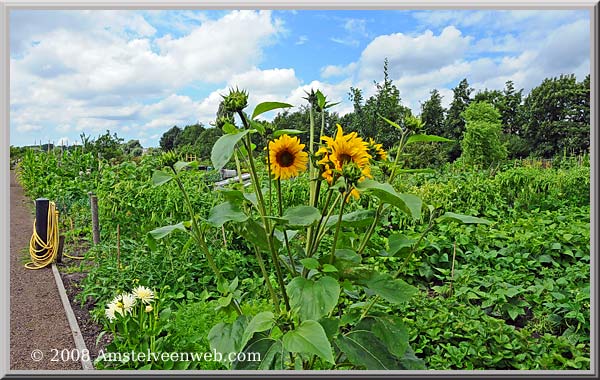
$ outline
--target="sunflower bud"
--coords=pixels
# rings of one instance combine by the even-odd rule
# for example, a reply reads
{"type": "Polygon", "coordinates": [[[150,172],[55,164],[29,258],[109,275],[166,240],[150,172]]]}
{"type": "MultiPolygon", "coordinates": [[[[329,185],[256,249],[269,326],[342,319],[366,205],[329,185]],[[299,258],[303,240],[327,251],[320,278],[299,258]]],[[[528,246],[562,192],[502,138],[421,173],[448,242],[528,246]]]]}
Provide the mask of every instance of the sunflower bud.
{"type": "Polygon", "coordinates": [[[222,129],[224,125],[228,123],[230,124],[234,124],[234,121],[232,117],[228,116],[221,116],[216,119],[215,124],[214,122],[215,127],[222,129]]]}
{"type": "Polygon", "coordinates": [[[177,154],[173,151],[169,151],[162,154],[161,158],[161,162],[162,166],[166,166],[170,167],[174,169],[174,164],[178,161],[178,157],[177,154]]]}
{"type": "Polygon", "coordinates": [[[352,162],[347,162],[349,163],[344,164],[342,168],[342,175],[346,180],[347,183],[351,185],[355,185],[363,175],[363,173],[361,169],[356,163],[352,162]]]}
{"type": "Polygon", "coordinates": [[[314,90],[312,88],[310,93],[305,91],[305,92],[307,95],[308,96],[303,99],[305,99],[309,102],[312,108],[318,109],[318,101],[317,96],[314,90]]]}
{"type": "Polygon", "coordinates": [[[235,90],[231,89],[229,95],[222,97],[224,98],[223,103],[224,110],[228,112],[240,112],[247,107],[248,103],[248,93],[242,89],[241,91],[236,88],[235,90]]]}

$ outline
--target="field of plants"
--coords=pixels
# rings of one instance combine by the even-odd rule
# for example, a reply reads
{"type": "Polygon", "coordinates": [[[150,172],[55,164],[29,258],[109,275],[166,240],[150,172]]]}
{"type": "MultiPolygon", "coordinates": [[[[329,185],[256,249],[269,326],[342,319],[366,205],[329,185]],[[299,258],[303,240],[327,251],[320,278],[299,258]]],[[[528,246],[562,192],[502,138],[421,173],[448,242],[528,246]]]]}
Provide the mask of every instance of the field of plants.
{"type": "Polygon", "coordinates": [[[179,352],[260,353],[260,361],[244,359],[215,361],[105,361],[97,357],[95,367],[110,369],[328,369],[541,370],[590,369],[590,158],[558,156],[549,165],[539,160],[515,159],[481,167],[460,159],[433,169],[411,169],[409,151],[441,146],[450,140],[419,132],[419,118],[409,117],[404,125],[382,118],[398,132],[398,142],[386,152],[381,143],[344,129],[344,124],[328,129],[322,111],[331,106],[320,92],[313,93],[308,131],[275,128],[257,119],[263,113],[291,106],[284,103],[262,103],[246,114],[246,93],[232,90],[222,104],[231,113],[218,123],[223,132],[214,144],[208,171],[174,151],[147,154],[113,163],[82,147],[66,150],[25,150],[16,167],[19,180],[31,198],[46,197],[56,202],[67,255],[84,255],[86,260],[70,261],[68,271],[85,273],[77,302],[93,306],[93,317],[111,340],[106,352],[179,352]],[[221,167],[251,174],[250,186],[235,181],[222,188],[215,188],[221,167]],[[92,244],[89,191],[98,196],[101,243],[92,244]]]}

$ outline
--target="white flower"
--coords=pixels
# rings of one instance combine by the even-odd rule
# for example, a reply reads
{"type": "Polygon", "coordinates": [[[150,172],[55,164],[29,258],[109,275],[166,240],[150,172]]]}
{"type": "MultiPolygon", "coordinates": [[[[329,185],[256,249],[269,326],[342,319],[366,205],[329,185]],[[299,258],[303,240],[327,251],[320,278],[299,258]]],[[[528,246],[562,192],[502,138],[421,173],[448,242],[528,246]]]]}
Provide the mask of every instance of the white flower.
{"type": "Polygon", "coordinates": [[[132,310],[136,303],[136,299],[134,295],[125,293],[121,295],[121,296],[123,311],[130,314],[132,313],[132,310]]]}
{"type": "Polygon", "coordinates": [[[146,287],[142,286],[139,286],[132,291],[133,295],[143,303],[148,304],[153,301],[154,297],[154,292],[150,289],[146,287]]]}
{"type": "Polygon", "coordinates": [[[154,308],[150,305],[148,305],[145,307],[145,311],[148,313],[152,311],[153,309],[154,308]]]}
{"type": "Polygon", "coordinates": [[[81,176],[85,173],[83,171],[79,171],[79,176],[81,176]]]}
{"type": "Polygon", "coordinates": [[[105,310],[105,314],[109,321],[110,322],[112,322],[116,317],[115,318],[116,307],[116,303],[111,302],[111,303],[108,304],[106,309],[105,310]]]}
{"type": "Polygon", "coordinates": [[[116,312],[120,314],[122,317],[124,314],[124,309],[123,305],[122,296],[118,294],[107,306],[108,308],[113,310],[113,315],[115,311],[116,312]]]}

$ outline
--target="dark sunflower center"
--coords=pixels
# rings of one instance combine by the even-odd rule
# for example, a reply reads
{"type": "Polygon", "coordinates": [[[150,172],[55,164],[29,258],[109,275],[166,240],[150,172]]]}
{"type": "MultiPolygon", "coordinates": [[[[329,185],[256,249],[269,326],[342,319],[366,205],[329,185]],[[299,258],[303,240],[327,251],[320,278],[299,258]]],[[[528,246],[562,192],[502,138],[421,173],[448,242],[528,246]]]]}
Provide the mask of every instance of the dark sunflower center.
{"type": "Polygon", "coordinates": [[[352,156],[349,155],[344,153],[339,156],[341,161],[342,165],[344,164],[352,161],[352,156]]]}
{"type": "Polygon", "coordinates": [[[277,159],[277,163],[282,167],[287,167],[291,166],[294,162],[294,155],[285,149],[284,151],[278,153],[276,157],[277,159]]]}

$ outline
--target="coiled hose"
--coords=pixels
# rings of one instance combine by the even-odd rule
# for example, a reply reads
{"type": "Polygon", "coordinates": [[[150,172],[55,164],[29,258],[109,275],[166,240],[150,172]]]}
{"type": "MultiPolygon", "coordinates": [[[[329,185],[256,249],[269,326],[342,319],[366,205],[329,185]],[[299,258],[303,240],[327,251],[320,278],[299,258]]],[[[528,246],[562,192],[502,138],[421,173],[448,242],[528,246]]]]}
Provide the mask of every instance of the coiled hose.
{"type": "MultiPolygon", "coordinates": [[[[47,226],[47,235],[45,241],[38,235],[35,227],[36,223],[35,218],[33,224],[33,233],[31,239],[30,238],[29,250],[31,261],[26,263],[25,268],[35,270],[43,268],[54,262],[57,256],[59,247],[59,231],[58,229],[59,213],[54,202],[49,202],[47,226]]],[[[63,256],[75,259],[83,259],[83,257],[76,257],[65,254],[63,256]]]]}

